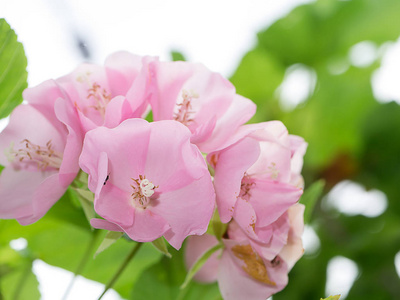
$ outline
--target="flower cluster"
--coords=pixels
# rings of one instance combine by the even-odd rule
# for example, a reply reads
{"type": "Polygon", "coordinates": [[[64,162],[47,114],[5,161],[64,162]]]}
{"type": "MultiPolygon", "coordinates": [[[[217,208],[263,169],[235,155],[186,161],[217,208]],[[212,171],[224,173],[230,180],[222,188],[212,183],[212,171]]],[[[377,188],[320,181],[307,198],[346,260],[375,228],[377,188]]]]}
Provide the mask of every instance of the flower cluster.
{"type": "Polygon", "coordinates": [[[187,266],[193,265],[198,257],[215,244],[223,244],[222,250],[213,254],[196,275],[196,279],[209,282],[217,279],[224,299],[264,299],[283,288],[287,283],[287,273],[302,254],[301,236],[303,225],[302,218],[303,206],[297,203],[302,193],[303,183],[300,173],[306,144],[301,137],[289,135],[284,125],[277,121],[248,125],[244,125],[255,113],[256,108],[253,102],[237,94],[233,85],[217,73],[213,73],[202,65],[183,62],[160,62],[157,58],[136,56],[126,52],[119,52],[110,56],[103,66],[84,64],[65,77],[47,81],[24,92],[25,103],[15,109],[6,128],[0,135],[0,164],[5,166],[0,177],[0,219],[17,219],[23,226],[39,220],[65,192],[81,171],[88,174],[87,188],[94,193],[93,207],[98,216],[89,221],[94,228],[123,232],[133,240],[140,242],[151,242],[163,236],[174,248],[179,249],[186,237],[190,236],[186,250],[187,266]],[[216,207],[225,229],[220,236],[205,234],[216,207]]]}

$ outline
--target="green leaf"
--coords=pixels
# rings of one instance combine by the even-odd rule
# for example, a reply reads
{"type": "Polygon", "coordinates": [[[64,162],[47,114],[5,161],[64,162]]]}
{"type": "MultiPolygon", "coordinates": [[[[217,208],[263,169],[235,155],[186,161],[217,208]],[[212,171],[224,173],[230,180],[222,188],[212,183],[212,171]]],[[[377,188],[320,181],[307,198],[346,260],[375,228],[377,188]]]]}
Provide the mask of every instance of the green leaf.
{"type": "Polygon", "coordinates": [[[171,255],[168,250],[167,245],[165,241],[164,237],[160,237],[152,242],[153,246],[159,251],[166,256],[170,258],[171,258],[171,255]]]}
{"type": "Polygon", "coordinates": [[[325,167],[332,163],[339,154],[345,154],[355,157],[360,150],[362,145],[362,138],[360,134],[360,126],[364,120],[365,116],[371,112],[377,105],[372,92],[371,81],[371,75],[376,66],[371,66],[363,69],[351,67],[345,73],[335,76],[324,70],[320,70],[318,74],[317,84],[317,88],[314,94],[308,101],[291,112],[283,116],[282,121],[287,127],[290,133],[302,136],[309,144],[305,158],[305,164],[309,167],[315,168],[320,167],[325,167]]]}
{"type": "MultiPolygon", "coordinates": [[[[113,245],[105,251],[99,254],[93,260],[93,255],[103,239],[106,233],[105,231],[91,231],[86,225],[86,229],[80,226],[76,226],[71,223],[54,219],[47,215],[39,221],[28,226],[21,226],[14,220],[0,220],[0,245],[8,244],[10,240],[16,239],[22,237],[28,241],[28,247],[34,257],[39,258],[48,264],[62,268],[70,271],[74,273],[81,264],[82,257],[88,256],[89,258],[86,264],[82,269],[81,275],[89,279],[97,281],[105,284],[116,271],[125,256],[130,252],[134,242],[123,239],[118,239],[113,245]],[[99,234],[91,254],[87,255],[86,251],[91,243],[95,234],[99,234]]],[[[151,244],[145,243],[137,254],[134,261],[130,264],[115,284],[114,289],[123,297],[127,298],[132,287],[143,271],[160,259],[161,255],[151,244]]],[[[86,222],[84,215],[82,214],[83,220],[86,222]]]]}
{"type": "Polygon", "coordinates": [[[123,232],[120,232],[108,231],[105,236],[99,247],[97,249],[94,255],[94,257],[95,259],[97,255],[109,247],[116,242],[119,238],[123,236],[123,232]]]}
{"type": "Polygon", "coordinates": [[[89,224],[82,208],[76,192],[70,187],[69,187],[66,192],[56,203],[49,211],[46,215],[49,218],[51,218],[56,221],[61,220],[68,222],[71,224],[79,226],[84,229],[87,230],[91,229],[90,224],[89,224]]]}
{"type": "Polygon", "coordinates": [[[331,57],[346,57],[349,48],[359,42],[367,40],[381,44],[386,41],[398,39],[400,29],[400,20],[398,16],[400,9],[400,2],[396,0],[359,0],[347,1],[325,0],[297,7],[285,17],[279,20],[258,35],[260,45],[274,55],[280,58],[283,63],[287,66],[298,63],[302,63],[314,67],[322,67],[331,57]]]}
{"type": "Polygon", "coordinates": [[[186,59],[182,53],[178,51],[172,50],[170,54],[171,54],[171,57],[173,61],[186,61],[186,59]]]}
{"type": "Polygon", "coordinates": [[[183,252],[185,251],[177,251],[174,249],[170,249],[170,253],[172,254],[172,258],[162,257],[161,261],[144,271],[140,277],[136,282],[132,291],[130,299],[134,300],[139,299],[151,299],[174,300],[201,300],[205,299],[210,300],[222,300],[217,284],[201,284],[191,281],[184,290],[180,289],[180,285],[184,281],[186,273],[186,269],[184,265],[183,252]]]}
{"type": "Polygon", "coordinates": [[[304,219],[304,223],[307,224],[310,222],[311,216],[314,209],[315,205],[322,194],[324,189],[325,183],[326,182],[322,179],[315,182],[309,187],[305,190],[304,194],[300,197],[300,202],[305,205],[304,219]]]}
{"type": "Polygon", "coordinates": [[[149,122],[153,122],[153,114],[151,110],[146,117],[145,120],[149,122]]]}
{"type": "Polygon", "coordinates": [[[208,250],[200,257],[198,259],[193,265],[190,270],[189,270],[184,282],[181,286],[181,289],[184,289],[188,284],[196,273],[197,273],[210,257],[213,253],[222,248],[223,248],[223,244],[221,243],[213,247],[208,250]]]}
{"type": "Polygon", "coordinates": [[[274,118],[275,118],[275,111],[278,107],[274,95],[277,88],[281,83],[284,77],[285,68],[279,60],[278,60],[266,50],[258,46],[257,48],[247,53],[243,58],[234,74],[230,79],[235,86],[237,91],[237,93],[250,99],[256,103],[258,108],[257,109],[256,116],[251,120],[254,122],[259,122],[274,118]]]}
{"type": "Polygon", "coordinates": [[[22,92],[27,86],[27,73],[26,71],[27,61],[23,47],[21,43],[17,41],[17,36],[4,19],[0,19],[0,119],[8,116],[15,107],[22,102],[22,92]]]}
{"type": "Polygon", "coordinates": [[[319,299],[321,300],[339,300],[341,295],[336,295],[334,296],[330,296],[327,298],[322,299],[324,298],[319,299]]]}
{"type": "MultiPolygon", "coordinates": [[[[120,238],[110,247],[105,251],[96,256],[95,260],[91,260],[83,272],[82,275],[88,278],[104,283],[108,283],[113,274],[115,274],[120,264],[131,250],[135,242],[126,240],[125,238],[120,238]]],[[[161,254],[149,243],[144,243],[136,255],[134,259],[118,279],[113,288],[124,298],[128,298],[133,286],[136,282],[144,270],[160,260],[161,254]]]]}
{"type": "Polygon", "coordinates": [[[374,187],[380,189],[388,196],[389,204],[389,210],[395,211],[400,215],[400,204],[398,200],[400,197],[400,190],[398,186],[400,179],[400,129],[400,104],[393,102],[381,104],[370,115],[366,116],[362,128],[363,146],[363,150],[360,156],[360,165],[363,169],[363,173],[359,176],[363,183],[368,187],[374,187]]]}
{"type": "Polygon", "coordinates": [[[94,194],[90,191],[86,189],[81,189],[78,188],[74,189],[78,195],[78,199],[84,211],[86,217],[90,225],[90,220],[94,218],[96,214],[94,210],[94,204],[93,206],[94,198],[94,194]]]}
{"type": "Polygon", "coordinates": [[[88,202],[93,203],[94,201],[94,195],[91,191],[83,189],[78,188],[74,190],[84,199],[88,202]]]}

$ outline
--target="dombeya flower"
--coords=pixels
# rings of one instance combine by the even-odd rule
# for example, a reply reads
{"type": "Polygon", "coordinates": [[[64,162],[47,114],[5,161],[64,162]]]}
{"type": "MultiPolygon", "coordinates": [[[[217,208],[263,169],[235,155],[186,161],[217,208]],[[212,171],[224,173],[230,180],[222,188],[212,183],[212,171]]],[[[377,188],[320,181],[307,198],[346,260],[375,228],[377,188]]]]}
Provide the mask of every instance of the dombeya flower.
{"type": "Polygon", "coordinates": [[[235,131],[241,125],[245,123],[254,115],[256,107],[253,102],[237,94],[234,86],[219,74],[211,71],[202,65],[185,62],[164,62],[154,61],[149,64],[151,71],[151,96],[149,100],[152,108],[154,120],[176,120],[189,128],[192,134],[191,142],[197,145],[201,151],[207,153],[218,149],[235,131]]]}
{"type": "Polygon", "coordinates": [[[272,223],[292,205],[298,201],[302,193],[302,183],[299,179],[302,160],[306,145],[304,141],[299,137],[293,142],[293,137],[289,135],[285,126],[280,121],[273,121],[242,126],[232,139],[231,144],[222,150],[210,153],[207,158],[215,170],[214,184],[216,190],[218,210],[220,214],[222,222],[227,223],[233,217],[243,229],[257,232],[257,228],[264,227],[272,223]]]}
{"type": "Polygon", "coordinates": [[[0,135],[0,164],[6,166],[0,177],[0,218],[7,219],[15,219],[23,225],[31,224],[41,218],[64,193],[79,171],[78,159],[82,143],[82,134],[78,121],[78,117],[75,111],[60,89],[50,80],[36,87],[24,91],[24,97],[30,104],[23,104],[17,107],[11,115],[9,124],[0,135]],[[73,125],[66,127],[65,122],[73,125]]]}
{"type": "Polygon", "coordinates": [[[115,127],[123,121],[130,118],[140,118],[146,111],[149,105],[147,101],[149,91],[148,87],[149,79],[148,63],[156,59],[151,57],[142,57],[134,55],[128,52],[121,51],[110,55],[106,60],[104,66],[86,63],[79,66],[71,73],[56,80],[57,84],[61,87],[70,98],[72,103],[76,108],[78,112],[81,124],[85,132],[100,126],[105,126],[111,128],[115,127]]]}
{"type": "Polygon", "coordinates": [[[100,127],[87,133],[85,139],[80,161],[81,168],[89,174],[88,188],[95,193],[94,207],[96,212],[105,219],[92,219],[91,223],[94,227],[117,231],[123,231],[133,240],[141,242],[148,242],[164,236],[172,246],[178,249],[187,236],[203,234],[206,230],[214,208],[215,195],[211,179],[205,161],[197,147],[190,143],[191,132],[183,125],[175,121],[162,121],[150,123],[142,119],[132,119],[122,122],[117,128],[111,129],[100,127]]]}
{"type": "MultiPolygon", "coordinates": [[[[275,221],[280,223],[284,220],[284,230],[274,230],[273,239],[282,241],[282,247],[260,252],[260,248],[267,248],[271,245],[260,243],[256,248],[253,240],[238,226],[234,220],[229,223],[227,232],[222,240],[224,248],[214,253],[196,274],[194,279],[201,282],[212,282],[217,280],[222,295],[225,300],[240,300],[244,299],[255,300],[264,300],[283,289],[288,284],[288,273],[296,262],[303,254],[301,235],[303,231],[303,218],[304,206],[300,204],[294,204],[284,214],[284,219],[275,221]],[[267,257],[264,253],[274,254],[267,257]]],[[[185,258],[187,266],[191,267],[198,258],[209,249],[219,243],[214,236],[206,235],[189,237],[186,249],[185,258]]],[[[277,226],[282,227],[282,224],[277,226]]]]}

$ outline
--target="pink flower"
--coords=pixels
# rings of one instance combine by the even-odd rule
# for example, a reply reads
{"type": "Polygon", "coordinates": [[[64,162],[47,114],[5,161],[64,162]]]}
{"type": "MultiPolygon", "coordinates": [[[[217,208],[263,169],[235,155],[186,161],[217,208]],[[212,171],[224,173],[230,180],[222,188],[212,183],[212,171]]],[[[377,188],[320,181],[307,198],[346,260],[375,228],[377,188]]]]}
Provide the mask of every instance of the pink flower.
{"type": "Polygon", "coordinates": [[[95,193],[94,207],[97,213],[106,220],[94,219],[90,222],[94,227],[117,231],[123,231],[135,241],[144,242],[152,241],[164,235],[171,245],[178,249],[188,235],[203,234],[206,230],[214,208],[215,195],[210,175],[205,162],[198,148],[190,143],[190,131],[177,121],[162,121],[150,123],[141,119],[131,119],[125,121],[115,128],[111,129],[100,127],[87,133],[80,161],[81,168],[89,174],[89,189],[95,193]]]}
{"type": "Polygon", "coordinates": [[[6,166],[0,177],[0,218],[7,219],[15,219],[23,225],[31,224],[41,218],[64,193],[79,171],[78,159],[82,141],[82,136],[75,111],[69,104],[61,90],[50,80],[36,87],[26,90],[23,97],[33,104],[18,106],[11,115],[9,124],[0,135],[0,164],[6,166]],[[73,126],[65,126],[64,122],[74,124],[73,126]]]}
{"type": "Polygon", "coordinates": [[[78,111],[81,123],[85,132],[102,125],[111,128],[115,127],[123,121],[129,118],[141,117],[146,111],[149,105],[147,99],[149,96],[148,92],[149,76],[148,63],[156,58],[148,57],[141,57],[125,52],[117,52],[108,57],[104,67],[92,64],[83,64],[78,67],[71,73],[56,80],[56,81],[65,91],[78,111]]]}
{"type": "Polygon", "coordinates": [[[277,220],[290,206],[297,202],[302,193],[302,185],[294,185],[294,178],[299,181],[302,157],[304,153],[306,145],[301,138],[289,136],[284,125],[278,121],[266,122],[266,123],[246,125],[242,126],[233,138],[227,142],[227,147],[219,151],[213,152],[208,155],[208,160],[215,170],[214,182],[217,198],[217,204],[222,222],[226,223],[233,217],[246,232],[261,233],[263,228],[277,220]]]}
{"type": "MultiPolygon", "coordinates": [[[[254,300],[264,300],[283,289],[288,284],[288,273],[298,259],[302,256],[303,252],[301,237],[303,230],[303,218],[304,206],[299,203],[289,208],[285,215],[285,220],[287,230],[279,231],[274,231],[273,238],[284,241],[283,246],[270,252],[275,254],[271,257],[266,257],[263,253],[258,251],[259,247],[254,247],[254,241],[246,235],[233,220],[229,225],[225,240],[223,238],[224,248],[218,252],[214,253],[193,278],[201,282],[211,282],[217,279],[222,296],[226,300],[239,300],[243,299],[254,300]]],[[[218,243],[217,239],[209,234],[197,237],[191,237],[188,239],[185,256],[188,268],[208,249],[214,246],[218,243]]],[[[260,245],[262,248],[269,248],[268,244],[260,245]]]]}
{"type": "Polygon", "coordinates": [[[227,80],[220,75],[210,71],[202,65],[183,62],[162,62],[154,61],[150,65],[152,75],[151,80],[152,95],[149,100],[153,111],[153,120],[176,120],[189,128],[192,134],[191,142],[197,145],[202,152],[208,152],[216,150],[232,135],[239,126],[245,123],[254,115],[257,106],[251,101],[236,94],[234,86],[227,80]]]}

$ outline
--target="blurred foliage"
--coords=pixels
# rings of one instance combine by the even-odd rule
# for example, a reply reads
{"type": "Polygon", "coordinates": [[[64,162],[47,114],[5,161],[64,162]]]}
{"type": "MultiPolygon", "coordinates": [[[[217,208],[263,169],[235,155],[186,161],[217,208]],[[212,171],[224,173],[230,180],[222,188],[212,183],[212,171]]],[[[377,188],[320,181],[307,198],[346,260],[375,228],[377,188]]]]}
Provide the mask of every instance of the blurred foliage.
{"type": "Polygon", "coordinates": [[[323,192],[325,184],[324,180],[321,179],[315,182],[305,190],[301,198],[301,203],[305,205],[304,219],[304,223],[309,223],[314,207],[316,203],[320,198],[323,192]]]}
{"type": "Polygon", "coordinates": [[[8,116],[15,107],[22,102],[22,92],[27,86],[27,73],[26,69],[27,65],[27,58],[26,60],[24,49],[21,43],[17,41],[17,36],[4,19],[0,19],[0,119],[8,116]]]}
{"type": "Polygon", "coordinates": [[[173,50],[170,54],[171,56],[172,61],[186,61],[186,58],[185,57],[181,52],[173,50]]]}
{"type": "MultiPolygon", "coordinates": [[[[257,113],[251,121],[256,122],[278,119],[284,122],[290,133],[303,136],[309,145],[305,159],[304,170],[306,189],[301,201],[306,204],[306,221],[314,228],[322,245],[316,253],[305,255],[295,266],[289,275],[289,285],[281,292],[273,296],[274,300],[287,299],[319,299],[325,292],[327,266],[332,257],[343,256],[355,261],[360,272],[348,295],[347,299],[397,299],[400,294],[400,281],[394,265],[394,258],[400,249],[400,106],[394,102],[383,104],[376,100],[372,91],[371,77],[380,65],[380,55],[370,65],[363,67],[353,66],[349,57],[350,48],[360,42],[369,41],[380,47],[387,42],[397,40],[400,35],[400,0],[321,0],[299,7],[258,34],[258,43],[245,55],[231,78],[239,93],[255,101],[258,107],[257,113]],[[370,189],[379,189],[388,196],[388,209],[378,217],[370,218],[361,215],[349,216],[323,206],[324,197],[339,181],[350,179],[370,189]],[[290,70],[301,68],[311,71],[316,80],[315,87],[310,85],[307,99],[292,109],[285,109],[281,102],[280,87],[290,70]]],[[[106,233],[91,228],[82,209],[82,204],[73,190],[69,190],[40,222],[24,227],[11,220],[0,220],[0,299],[14,299],[16,294],[21,299],[39,299],[38,283],[31,270],[32,262],[37,259],[103,283],[109,280],[135,244],[122,237],[92,260],[106,233]],[[24,237],[29,244],[25,250],[17,251],[10,248],[9,241],[24,237]]],[[[192,282],[184,289],[179,289],[186,275],[181,252],[169,249],[172,259],[162,255],[152,244],[145,244],[113,287],[125,298],[138,299],[221,299],[217,284],[203,285],[192,282]]],[[[10,46],[19,58],[9,69],[7,85],[15,86],[15,98],[0,103],[0,117],[6,116],[13,107],[21,101],[21,91],[26,85],[25,59],[22,48],[4,20],[0,20],[0,41],[9,33],[10,46]]],[[[1,88],[5,65],[2,59],[13,62],[12,55],[0,48],[0,93],[14,93],[1,88]]],[[[181,53],[175,51],[171,53],[173,60],[186,60],[181,53]]]]}
{"type": "MultiPolygon", "coordinates": [[[[286,16],[258,34],[258,44],[245,55],[231,79],[240,93],[256,102],[259,108],[253,122],[280,119],[285,123],[290,133],[302,136],[309,144],[305,158],[304,171],[306,186],[319,179],[325,180],[325,195],[338,182],[349,179],[364,185],[368,189],[378,189],[384,192],[388,198],[388,209],[381,215],[372,219],[361,215],[348,216],[322,206],[323,198],[319,197],[309,223],[317,232],[321,246],[316,254],[306,255],[297,263],[291,273],[288,288],[274,296],[274,300],[287,299],[317,299],[325,293],[327,264],[334,256],[343,256],[353,260],[357,265],[360,272],[348,295],[348,299],[397,299],[400,294],[400,281],[394,265],[394,257],[400,250],[400,148],[400,106],[395,102],[383,104],[375,99],[372,90],[371,79],[374,72],[380,65],[380,56],[371,64],[364,67],[352,66],[349,54],[350,48],[360,42],[369,41],[379,47],[389,41],[396,41],[400,35],[400,0],[355,0],[349,1],[322,0],[299,6],[286,16]],[[289,70],[300,67],[313,71],[316,78],[316,85],[306,100],[291,110],[285,109],[281,102],[279,88],[289,70]]],[[[300,202],[308,202],[309,194],[318,189],[314,183],[304,195],[300,202]]],[[[309,206],[306,216],[311,214],[309,206]]]]}
{"type": "Polygon", "coordinates": [[[160,263],[152,266],[142,273],[134,288],[130,299],[148,299],[183,300],[201,300],[205,299],[210,300],[222,300],[217,283],[211,284],[202,284],[192,281],[183,289],[180,288],[185,279],[186,273],[186,269],[183,260],[183,251],[177,251],[171,248],[170,251],[172,258],[164,256],[160,262],[160,263]]]}

